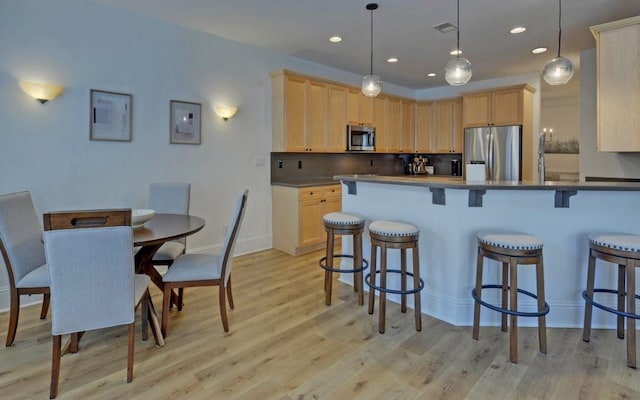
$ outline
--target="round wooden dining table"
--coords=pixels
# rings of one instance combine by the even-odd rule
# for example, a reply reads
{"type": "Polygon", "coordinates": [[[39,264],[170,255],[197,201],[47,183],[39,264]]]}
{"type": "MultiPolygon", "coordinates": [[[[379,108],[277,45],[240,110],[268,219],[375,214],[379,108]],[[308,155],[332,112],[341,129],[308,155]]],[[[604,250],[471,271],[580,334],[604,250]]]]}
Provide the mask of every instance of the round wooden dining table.
{"type": "MultiPolygon", "coordinates": [[[[176,214],[156,214],[152,219],[144,224],[143,227],[133,230],[133,236],[134,246],[139,246],[140,248],[135,255],[135,267],[136,273],[144,273],[150,276],[153,283],[163,291],[163,286],[162,277],[153,265],[152,260],[154,255],[165,242],[183,238],[199,231],[204,227],[205,223],[204,219],[196,216],[176,214]]],[[[164,340],[161,331],[155,308],[149,297],[149,313],[148,317],[156,343],[160,346],[164,345],[164,340]]],[[[177,305],[177,296],[172,295],[172,301],[177,305]]]]}

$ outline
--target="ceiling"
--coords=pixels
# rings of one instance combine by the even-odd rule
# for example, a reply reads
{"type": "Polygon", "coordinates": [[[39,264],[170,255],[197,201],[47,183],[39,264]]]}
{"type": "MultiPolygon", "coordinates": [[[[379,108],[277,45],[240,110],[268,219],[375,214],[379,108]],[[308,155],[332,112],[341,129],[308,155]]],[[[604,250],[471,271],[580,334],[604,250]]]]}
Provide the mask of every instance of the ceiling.
{"type": "MultiPolygon", "coordinates": [[[[367,0],[93,0],[101,3],[255,46],[272,50],[350,72],[363,75],[369,73],[371,14],[365,7],[367,0]],[[328,39],[333,35],[343,36],[343,42],[332,44],[328,39]]],[[[482,80],[543,70],[546,62],[557,55],[558,37],[558,2],[554,0],[460,0],[460,47],[473,66],[473,80],[482,80]],[[510,28],[522,25],[528,29],[519,35],[509,34],[510,28]],[[548,47],[547,53],[535,55],[530,51],[537,47],[548,47]]],[[[373,14],[374,45],[373,50],[373,70],[383,81],[412,89],[421,89],[446,85],[443,74],[446,63],[452,56],[448,53],[456,47],[456,31],[441,33],[432,27],[447,22],[456,25],[456,0],[378,0],[379,8],[373,14]],[[400,60],[392,64],[385,61],[394,56],[400,60]],[[436,77],[427,77],[428,72],[436,72],[436,77]]],[[[589,30],[589,26],[633,16],[640,15],[640,0],[564,0],[562,6],[562,55],[571,59],[578,67],[580,51],[595,47],[595,41],[589,30]]]]}

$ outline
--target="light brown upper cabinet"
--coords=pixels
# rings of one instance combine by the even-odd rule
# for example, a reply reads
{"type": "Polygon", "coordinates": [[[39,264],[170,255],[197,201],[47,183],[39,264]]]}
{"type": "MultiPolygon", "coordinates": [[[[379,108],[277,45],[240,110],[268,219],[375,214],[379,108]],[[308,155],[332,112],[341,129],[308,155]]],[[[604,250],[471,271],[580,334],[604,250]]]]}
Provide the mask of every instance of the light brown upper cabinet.
{"type": "Polygon", "coordinates": [[[501,126],[522,125],[522,179],[526,181],[534,178],[534,155],[537,151],[537,137],[533,131],[533,94],[536,90],[528,84],[525,84],[487,91],[468,93],[463,94],[463,127],[501,126]]]}
{"type": "Polygon", "coordinates": [[[356,125],[360,125],[373,126],[373,112],[374,106],[373,99],[364,95],[359,88],[350,88],[348,90],[347,115],[349,124],[356,125]]]}
{"type": "Polygon", "coordinates": [[[463,153],[463,147],[462,109],[462,98],[456,98],[454,99],[440,100],[433,103],[433,129],[431,137],[431,150],[436,153],[463,153]]]}
{"type": "Polygon", "coordinates": [[[433,111],[434,107],[432,102],[417,102],[416,106],[415,147],[415,151],[418,153],[431,153],[431,139],[433,127],[433,111]]]}
{"type": "Polygon", "coordinates": [[[468,93],[463,96],[463,127],[478,127],[490,125],[500,126],[509,125],[523,125],[524,117],[525,112],[532,112],[532,110],[525,110],[526,97],[532,95],[535,89],[528,85],[521,85],[512,87],[489,91],[468,93]]]}
{"type": "Polygon", "coordinates": [[[597,150],[605,152],[640,152],[640,74],[637,69],[640,64],[640,16],[625,19],[591,27],[592,32],[596,39],[597,61],[597,150]]]}
{"type": "Polygon", "coordinates": [[[328,85],[328,95],[329,103],[328,107],[327,138],[326,148],[328,152],[343,152],[346,148],[346,136],[347,114],[347,88],[334,85],[328,85]]]}
{"type": "Polygon", "coordinates": [[[415,113],[415,101],[408,99],[381,94],[374,98],[366,97],[358,88],[285,70],[271,72],[272,90],[272,152],[329,152],[334,153],[346,151],[346,128],[347,124],[371,126],[376,127],[376,148],[378,152],[394,153],[414,151],[415,113]]]}
{"type": "Polygon", "coordinates": [[[416,116],[415,107],[415,101],[403,100],[401,102],[401,147],[400,152],[407,153],[414,153],[416,148],[415,143],[415,114],[416,116]]]}

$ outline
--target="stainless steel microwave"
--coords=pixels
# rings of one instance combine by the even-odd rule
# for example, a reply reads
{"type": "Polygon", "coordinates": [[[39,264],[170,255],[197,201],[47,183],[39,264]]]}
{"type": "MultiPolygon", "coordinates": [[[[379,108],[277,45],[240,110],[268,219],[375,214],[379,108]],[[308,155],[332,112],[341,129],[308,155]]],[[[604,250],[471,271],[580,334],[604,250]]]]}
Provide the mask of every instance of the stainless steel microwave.
{"type": "Polygon", "coordinates": [[[347,151],[375,151],[375,129],[374,127],[359,125],[347,125],[347,151]]]}

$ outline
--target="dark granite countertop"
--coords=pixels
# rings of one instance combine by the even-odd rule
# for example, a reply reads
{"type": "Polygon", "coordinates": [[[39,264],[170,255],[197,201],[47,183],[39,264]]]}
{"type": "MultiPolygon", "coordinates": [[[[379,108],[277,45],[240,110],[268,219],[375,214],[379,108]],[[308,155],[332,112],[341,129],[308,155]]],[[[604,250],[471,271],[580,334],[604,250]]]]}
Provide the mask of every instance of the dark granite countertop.
{"type": "Polygon", "coordinates": [[[277,186],[281,186],[297,188],[320,186],[339,184],[340,183],[332,178],[334,177],[327,177],[325,178],[316,178],[301,180],[281,181],[273,182],[272,180],[271,185],[277,186]]]}

